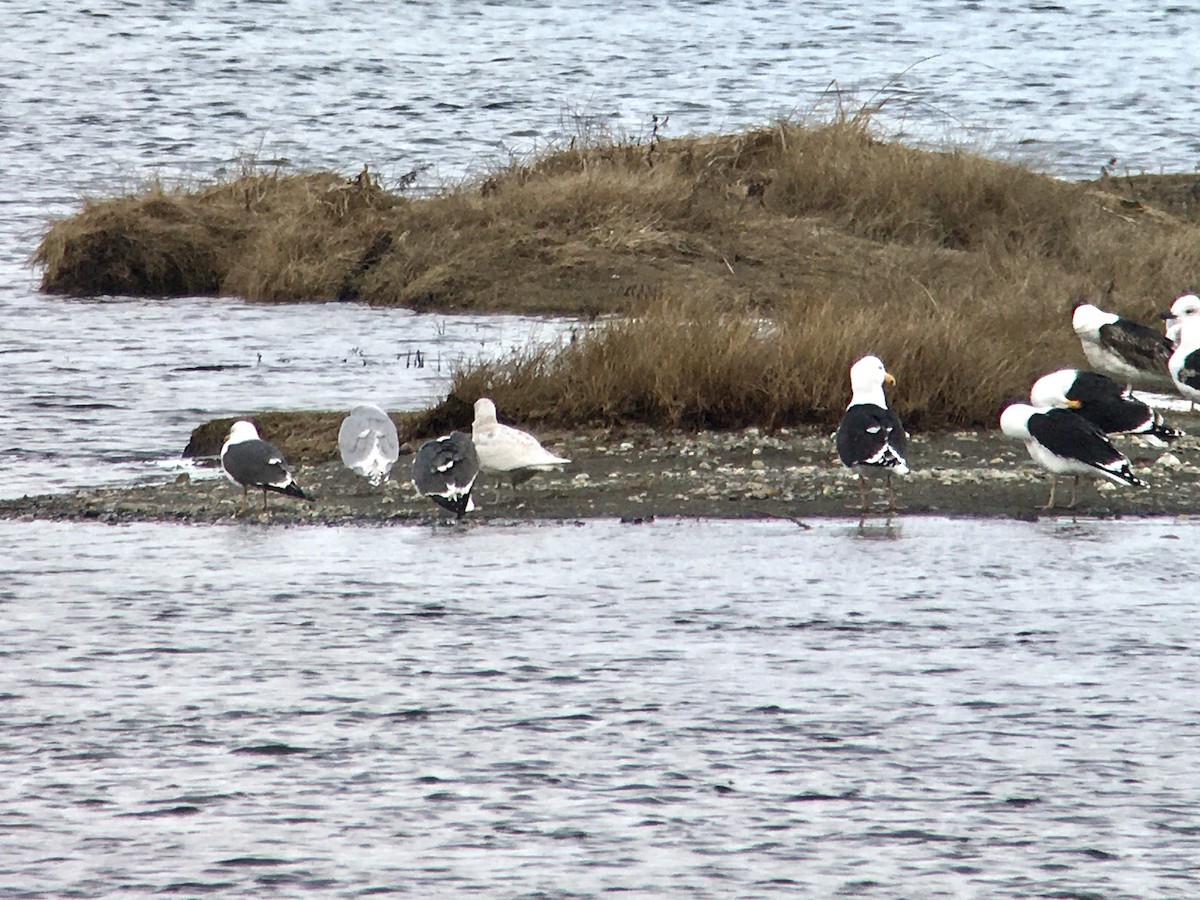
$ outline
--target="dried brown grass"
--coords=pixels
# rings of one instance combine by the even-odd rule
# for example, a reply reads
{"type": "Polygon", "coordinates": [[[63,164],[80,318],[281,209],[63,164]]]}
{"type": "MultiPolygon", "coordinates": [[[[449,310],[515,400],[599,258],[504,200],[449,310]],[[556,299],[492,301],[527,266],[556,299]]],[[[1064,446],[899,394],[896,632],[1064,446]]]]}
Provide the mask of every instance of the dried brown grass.
{"type": "Polygon", "coordinates": [[[639,421],[687,426],[831,422],[847,402],[846,368],[858,355],[877,352],[901,379],[895,402],[914,428],[993,423],[998,401],[1025,391],[1031,378],[1051,366],[1084,362],[1068,323],[1069,300],[1086,293],[1127,315],[1147,319],[1200,274],[1200,233],[1192,218],[1175,214],[1186,185],[1170,184],[1171,203],[1158,203],[1151,182],[1113,179],[1090,185],[1065,183],[1021,168],[954,150],[932,153],[878,140],[863,116],[843,116],[817,127],[786,123],[719,137],[569,147],[421,200],[389,192],[370,177],[247,175],[194,193],[154,188],[141,196],[87,202],[79,214],[52,226],[38,251],[45,290],[70,293],[235,294],[257,300],[355,299],[378,305],[444,310],[630,314],[584,335],[564,351],[532,350],[502,363],[465,368],[434,419],[469,420],[469,401],[487,392],[514,418],[569,423],[639,421]]]}

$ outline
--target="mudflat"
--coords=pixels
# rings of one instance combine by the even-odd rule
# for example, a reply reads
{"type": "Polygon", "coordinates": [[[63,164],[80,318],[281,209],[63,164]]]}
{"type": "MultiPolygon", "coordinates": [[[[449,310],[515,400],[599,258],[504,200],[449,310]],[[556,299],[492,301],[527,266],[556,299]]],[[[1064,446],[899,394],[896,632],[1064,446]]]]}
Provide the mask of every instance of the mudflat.
{"type": "MultiPolygon", "coordinates": [[[[837,461],[830,430],[811,427],[764,432],[756,428],[718,432],[683,432],[633,428],[541,432],[544,445],[573,460],[561,471],[542,474],[515,490],[484,474],[475,487],[477,510],[466,517],[469,522],[548,521],[609,517],[642,522],[658,517],[785,518],[801,523],[808,518],[859,515],[858,479],[837,461]]],[[[1031,462],[1023,445],[993,431],[914,433],[908,453],[913,472],[895,480],[900,515],[1033,518],[1047,514],[1089,516],[1185,516],[1200,510],[1200,439],[1188,435],[1165,452],[1132,438],[1115,439],[1150,488],[1136,489],[1085,481],[1080,486],[1076,508],[1041,511],[1049,492],[1049,476],[1031,462]]],[[[322,461],[297,467],[297,479],[317,499],[313,504],[269,494],[269,514],[263,516],[261,493],[252,491],[244,513],[241,490],[222,478],[180,478],[163,483],[89,490],[0,501],[1,518],[215,523],[266,522],[276,525],[404,524],[452,521],[416,492],[408,478],[414,442],[407,443],[390,480],[375,488],[336,462],[322,461]]],[[[885,514],[886,497],[882,480],[874,480],[868,497],[874,514],[885,514]]],[[[1172,422],[1191,434],[1200,432],[1200,415],[1173,415],[1172,422]]],[[[1069,479],[1064,479],[1057,494],[1060,506],[1070,498],[1069,479]]]]}

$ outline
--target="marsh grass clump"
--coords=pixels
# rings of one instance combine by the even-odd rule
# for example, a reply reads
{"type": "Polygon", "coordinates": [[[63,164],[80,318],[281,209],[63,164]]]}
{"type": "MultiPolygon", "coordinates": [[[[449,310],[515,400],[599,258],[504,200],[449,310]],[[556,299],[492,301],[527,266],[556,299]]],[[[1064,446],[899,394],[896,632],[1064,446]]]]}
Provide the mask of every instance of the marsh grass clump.
{"type": "Polygon", "coordinates": [[[1039,360],[1056,352],[1047,345],[1060,342],[1064,360],[1079,352],[1066,341],[1024,340],[1004,332],[1002,323],[978,341],[972,330],[986,315],[965,322],[927,303],[898,318],[887,303],[844,304],[830,298],[774,319],[761,318],[748,309],[728,309],[713,315],[713,299],[691,296],[653,300],[633,315],[607,320],[577,334],[569,344],[529,347],[497,361],[478,361],[457,371],[447,400],[431,414],[451,420],[467,413],[475,397],[488,396],[516,420],[567,426],[645,424],[683,429],[835,424],[849,401],[848,366],[867,353],[879,354],[899,379],[893,403],[911,429],[993,425],[1001,399],[1026,392],[1032,375],[1040,372],[1039,360]]]}
{"type": "Polygon", "coordinates": [[[193,191],[152,188],[138,195],[86,202],[78,214],[51,227],[37,252],[46,291],[68,293],[225,294],[266,301],[349,300],[421,310],[568,314],[586,319],[619,314],[564,348],[531,349],[500,363],[473,364],[459,373],[450,397],[427,421],[458,427],[475,396],[490,393],[507,414],[545,423],[624,422],[716,427],[835,421],[847,398],[846,369],[859,355],[875,352],[902,378],[895,406],[913,428],[995,423],[997,398],[1021,394],[1049,367],[1083,362],[1066,312],[1071,298],[1087,294],[1127,316],[1147,320],[1183,287],[1200,281],[1200,234],[1192,216],[1175,215],[1195,183],[1174,185],[1158,199],[1149,183],[1126,178],[1077,185],[955,149],[933,152],[879,139],[866,115],[839,115],[824,124],[779,123],[730,135],[637,141],[580,141],[421,198],[386,189],[365,171],[354,179],[331,173],[288,175],[247,171],[229,181],[193,191]]]}

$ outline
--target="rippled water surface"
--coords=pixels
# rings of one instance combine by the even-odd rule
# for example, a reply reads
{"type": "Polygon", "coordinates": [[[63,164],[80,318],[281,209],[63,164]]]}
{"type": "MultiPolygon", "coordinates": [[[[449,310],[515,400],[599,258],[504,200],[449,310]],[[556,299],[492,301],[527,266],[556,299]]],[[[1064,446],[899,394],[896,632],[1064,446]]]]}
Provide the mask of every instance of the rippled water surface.
{"type": "MultiPolygon", "coordinates": [[[[458,530],[136,526],[0,522],[0,894],[6,897],[202,894],[353,896],[388,891],[418,896],[953,896],[1198,896],[1197,723],[1194,523],[1035,524],[918,520],[896,528],[727,522],[488,526],[458,530]]],[[[173,184],[236,171],[246,155],[282,169],[370,167],[390,184],[414,169],[424,190],[583,132],[644,136],[658,114],[668,136],[725,130],[847,104],[878,103],[882,131],[915,143],[956,141],[1070,177],[1090,177],[1113,156],[1118,169],[1191,171],[1200,161],[1200,70],[1194,60],[1199,5],[744,2],[562,3],[129,2],[85,5],[0,3],[0,160],[0,498],[160,476],[204,419],[274,408],[420,407],[441,394],[457,362],[561,334],[562,328],[513,317],[436,317],[338,304],[268,308],[235,301],[42,298],[27,262],[49,220],[157,174],[173,184]]]]}
{"type": "Polygon", "coordinates": [[[385,888],[422,896],[592,896],[618,889],[640,896],[1190,896],[1198,893],[1198,620],[1186,550],[1198,537],[1195,524],[960,523],[923,518],[889,529],[829,522],[804,531],[789,523],[658,522],[652,525],[478,526],[461,530],[0,524],[0,539],[17,553],[0,564],[0,706],[3,710],[0,883],[6,896],[229,890],[352,896],[385,888]]]}
{"type": "Polygon", "coordinates": [[[275,307],[205,299],[139,300],[114,298],[91,300],[32,297],[12,300],[10,325],[0,333],[0,359],[14,377],[0,385],[6,446],[0,446],[0,498],[89,485],[159,477],[182,463],[180,456],[193,428],[217,416],[251,414],[264,409],[348,409],[365,399],[391,410],[427,407],[444,396],[455,365],[564,334],[571,323],[536,322],[514,316],[446,317],[339,304],[275,307]]]}

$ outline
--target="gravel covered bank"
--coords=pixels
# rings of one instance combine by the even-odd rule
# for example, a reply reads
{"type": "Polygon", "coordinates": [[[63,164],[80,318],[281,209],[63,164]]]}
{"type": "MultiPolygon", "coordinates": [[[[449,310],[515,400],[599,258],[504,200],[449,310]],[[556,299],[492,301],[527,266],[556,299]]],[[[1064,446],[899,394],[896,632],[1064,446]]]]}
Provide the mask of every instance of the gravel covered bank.
{"type": "MultiPolygon", "coordinates": [[[[541,434],[545,443],[573,460],[562,472],[542,475],[515,491],[506,486],[495,500],[495,481],[485,477],[475,490],[479,509],[469,517],[480,522],[517,519],[557,520],[611,516],[635,520],[666,516],[739,518],[847,516],[858,512],[858,492],[854,477],[838,464],[828,432],[796,429],[764,434],[755,429],[733,432],[688,434],[624,430],[541,434]]],[[[992,431],[914,435],[910,450],[911,475],[896,481],[901,513],[978,517],[1035,517],[1048,492],[1048,477],[1031,463],[1023,446],[992,431]]],[[[176,481],[0,501],[0,518],[218,523],[261,520],[259,496],[252,494],[248,513],[238,516],[242,492],[223,479],[181,479],[176,481]]],[[[334,462],[300,467],[297,478],[317,499],[313,505],[271,495],[269,521],[275,524],[367,524],[432,522],[437,516],[433,504],[417,495],[408,480],[410,446],[388,481],[376,489],[334,462]]],[[[1186,516],[1200,509],[1200,439],[1188,436],[1166,453],[1123,437],[1116,440],[1152,487],[1138,490],[1084,483],[1075,513],[1085,516],[1186,516]]],[[[1192,434],[1200,432],[1200,416],[1175,416],[1171,420],[1192,434]]],[[[876,489],[872,498],[882,507],[883,491],[876,489]]],[[[1064,503],[1070,491],[1060,489],[1059,501],[1064,503]]]]}

